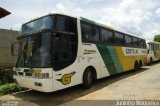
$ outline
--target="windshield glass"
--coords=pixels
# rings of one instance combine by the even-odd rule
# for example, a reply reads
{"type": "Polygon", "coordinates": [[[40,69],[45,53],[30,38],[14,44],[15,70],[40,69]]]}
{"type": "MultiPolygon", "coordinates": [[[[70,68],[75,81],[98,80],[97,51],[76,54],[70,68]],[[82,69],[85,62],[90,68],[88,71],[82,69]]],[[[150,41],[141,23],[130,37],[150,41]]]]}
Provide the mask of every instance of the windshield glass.
{"type": "Polygon", "coordinates": [[[20,41],[21,44],[20,45],[19,54],[19,58],[17,63],[17,67],[49,67],[51,63],[50,58],[51,58],[50,53],[50,47],[51,37],[51,33],[48,32],[48,33],[35,34],[35,35],[24,37],[26,38],[21,38],[20,41]]]}
{"type": "Polygon", "coordinates": [[[53,27],[53,17],[55,16],[47,16],[42,18],[41,18],[37,20],[24,24],[23,24],[19,35],[21,35],[29,33],[33,32],[31,33],[35,32],[39,30],[51,28],[53,27]]]}
{"type": "Polygon", "coordinates": [[[53,16],[47,16],[22,25],[21,33],[18,38],[21,44],[20,45],[19,54],[17,64],[16,66],[19,67],[41,68],[53,67],[54,70],[57,71],[66,67],[73,63],[75,61],[77,54],[78,43],[77,26],[77,19],[75,18],[70,17],[61,15],[55,15],[53,16]],[[44,29],[48,29],[49,30],[44,30],[44,29]],[[22,35],[26,34],[25,35],[25,36],[22,35]]]}

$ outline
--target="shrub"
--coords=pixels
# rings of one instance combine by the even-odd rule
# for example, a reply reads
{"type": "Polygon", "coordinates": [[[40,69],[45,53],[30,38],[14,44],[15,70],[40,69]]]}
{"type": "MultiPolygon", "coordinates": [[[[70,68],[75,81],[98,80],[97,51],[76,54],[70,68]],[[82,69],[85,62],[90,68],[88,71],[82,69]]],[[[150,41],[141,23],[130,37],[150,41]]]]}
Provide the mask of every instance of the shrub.
{"type": "Polygon", "coordinates": [[[13,73],[12,68],[6,68],[8,69],[4,68],[6,69],[0,69],[0,85],[3,84],[8,83],[12,83],[13,81],[13,73]]]}
{"type": "Polygon", "coordinates": [[[21,87],[14,83],[8,83],[10,84],[1,85],[0,88],[0,95],[3,95],[15,92],[20,91],[25,89],[21,87]]]}

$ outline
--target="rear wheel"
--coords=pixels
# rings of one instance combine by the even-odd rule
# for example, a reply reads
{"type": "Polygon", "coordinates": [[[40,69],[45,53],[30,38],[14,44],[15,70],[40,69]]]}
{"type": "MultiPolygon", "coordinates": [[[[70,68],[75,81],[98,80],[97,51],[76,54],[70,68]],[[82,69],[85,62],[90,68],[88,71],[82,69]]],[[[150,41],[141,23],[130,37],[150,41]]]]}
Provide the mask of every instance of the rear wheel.
{"type": "Polygon", "coordinates": [[[139,71],[140,70],[139,65],[137,61],[135,61],[134,67],[134,71],[139,71]]]}
{"type": "Polygon", "coordinates": [[[91,69],[87,68],[84,73],[83,76],[83,85],[82,83],[83,88],[88,89],[92,86],[93,80],[93,73],[92,75],[91,69]]]}

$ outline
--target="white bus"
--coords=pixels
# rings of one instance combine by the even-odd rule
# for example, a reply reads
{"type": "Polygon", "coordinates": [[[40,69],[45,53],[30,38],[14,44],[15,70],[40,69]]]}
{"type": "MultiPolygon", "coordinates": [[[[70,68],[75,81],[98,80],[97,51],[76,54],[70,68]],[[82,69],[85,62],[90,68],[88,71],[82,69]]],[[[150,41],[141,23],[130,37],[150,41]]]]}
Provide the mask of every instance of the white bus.
{"type": "Polygon", "coordinates": [[[148,42],[148,51],[147,60],[150,65],[152,62],[160,60],[160,42],[148,42]]]}
{"type": "Polygon", "coordinates": [[[18,60],[15,68],[14,69],[14,78],[20,86],[44,92],[51,92],[59,90],[70,87],[75,85],[82,84],[86,88],[90,88],[94,80],[105,77],[131,70],[140,70],[141,66],[147,63],[147,50],[145,40],[113,29],[104,25],[99,24],[95,22],[82,17],[76,17],[68,15],[60,14],[50,14],[45,16],[44,16],[23,24],[20,33],[18,37],[20,44],[18,60]]]}

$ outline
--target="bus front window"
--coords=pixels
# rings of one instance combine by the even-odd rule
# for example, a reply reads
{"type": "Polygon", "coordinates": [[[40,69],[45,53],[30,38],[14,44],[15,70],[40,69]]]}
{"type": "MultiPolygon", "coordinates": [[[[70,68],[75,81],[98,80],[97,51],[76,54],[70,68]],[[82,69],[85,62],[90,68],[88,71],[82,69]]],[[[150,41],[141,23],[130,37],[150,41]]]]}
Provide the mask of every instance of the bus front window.
{"type": "Polygon", "coordinates": [[[17,67],[30,67],[32,68],[51,67],[56,71],[60,70],[72,64],[75,60],[77,55],[78,45],[77,23],[77,22],[76,18],[72,18],[67,16],[59,15],[51,15],[49,16],[43,17],[33,21],[27,23],[22,25],[21,31],[19,37],[19,39],[21,43],[19,51],[19,56],[17,64],[17,67]]]}
{"type": "Polygon", "coordinates": [[[17,63],[17,67],[50,67],[50,62],[51,64],[50,57],[51,59],[50,54],[50,49],[51,33],[43,33],[41,34],[37,34],[23,38],[20,39],[21,46],[19,52],[19,58],[17,63]]]}
{"type": "Polygon", "coordinates": [[[28,22],[30,23],[23,24],[20,32],[20,35],[23,35],[29,33],[33,33],[40,30],[52,28],[53,26],[53,24],[54,16],[48,16],[41,18],[34,21],[28,22]]]}

